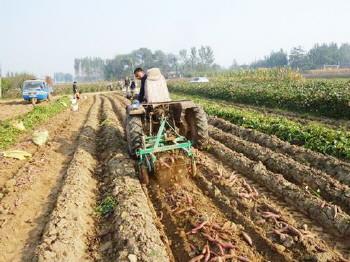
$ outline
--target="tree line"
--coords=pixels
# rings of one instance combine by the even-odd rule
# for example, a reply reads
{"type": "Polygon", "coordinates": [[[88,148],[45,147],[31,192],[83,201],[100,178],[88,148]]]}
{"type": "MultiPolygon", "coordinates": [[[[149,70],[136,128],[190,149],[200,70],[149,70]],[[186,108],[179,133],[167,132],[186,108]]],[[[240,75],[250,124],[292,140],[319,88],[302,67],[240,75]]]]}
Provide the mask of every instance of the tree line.
{"type": "MultiPolygon", "coordinates": [[[[295,69],[304,70],[317,69],[322,68],[326,65],[336,65],[340,67],[350,67],[350,44],[346,43],[342,44],[339,46],[335,43],[331,43],[329,44],[315,44],[311,49],[307,51],[300,46],[292,48],[289,54],[281,48],[279,51],[273,51],[268,55],[263,58],[248,65],[240,65],[243,67],[250,67],[254,68],[265,67],[269,68],[274,67],[286,67],[288,66],[295,69]]],[[[240,67],[235,60],[230,68],[240,67]]]]}
{"type": "MultiPolygon", "coordinates": [[[[192,76],[198,74],[204,74],[210,72],[223,70],[225,69],[215,63],[215,58],[213,50],[210,46],[201,46],[200,48],[194,47],[180,50],[177,54],[171,53],[167,53],[161,50],[157,50],[153,51],[147,48],[140,48],[127,54],[120,54],[110,59],[104,59],[97,57],[92,57],[76,58],[74,62],[75,80],[81,81],[117,80],[132,75],[133,71],[136,67],[148,68],[157,67],[168,77],[192,76]]],[[[294,69],[303,70],[317,69],[322,68],[326,65],[335,65],[338,67],[350,67],[350,44],[346,43],[339,45],[334,42],[329,44],[316,44],[308,51],[304,49],[300,46],[292,48],[289,53],[282,49],[272,52],[263,58],[248,64],[240,65],[234,60],[232,66],[228,69],[249,68],[255,68],[290,67],[294,69]]]]}
{"type": "Polygon", "coordinates": [[[78,58],[74,59],[74,66],[75,80],[80,81],[85,81],[87,82],[103,80],[104,79],[104,75],[105,61],[102,59],[98,57],[86,57],[82,58],[78,58]]]}
{"type": "Polygon", "coordinates": [[[55,72],[54,75],[54,82],[57,83],[65,83],[72,82],[73,80],[73,75],[69,73],[57,72],[55,72]]]}
{"type": "Polygon", "coordinates": [[[9,98],[16,97],[20,96],[22,86],[24,81],[30,79],[35,79],[35,76],[31,74],[24,73],[20,73],[8,72],[5,77],[1,77],[2,96],[5,98],[9,98]]]}
{"type": "Polygon", "coordinates": [[[133,70],[137,67],[141,67],[146,69],[154,67],[158,67],[167,77],[184,76],[191,75],[191,73],[200,71],[202,72],[216,70],[220,69],[220,66],[214,63],[215,59],[213,49],[209,46],[202,46],[199,48],[193,47],[188,50],[184,49],[180,50],[178,54],[166,53],[161,50],[157,50],[153,51],[147,48],[140,48],[131,52],[128,54],[120,54],[111,59],[104,60],[96,57],[75,58],[74,63],[75,79],[79,81],[93,81],[105,79],[108,80],[114,80],[133,75],[133,70]]]}

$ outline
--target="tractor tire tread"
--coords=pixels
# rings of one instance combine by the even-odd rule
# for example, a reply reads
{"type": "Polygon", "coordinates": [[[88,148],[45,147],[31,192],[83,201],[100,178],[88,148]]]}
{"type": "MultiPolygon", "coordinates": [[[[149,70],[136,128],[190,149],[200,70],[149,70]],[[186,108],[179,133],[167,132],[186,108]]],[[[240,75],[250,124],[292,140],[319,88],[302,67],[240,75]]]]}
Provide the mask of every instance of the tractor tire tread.
{"type": "Polygon", "coordinates": [[[135,156],[136,154],[136,150],[142,147],[142,140],[143,130],[141,118],[137,116],[128,116],[126,126],[127,140],[128,144],[129,152],[131,156],[135,156]]]}
{"type": "Polygon", "coordinates": [[[201,148],[207,144],[208,140],[208,126],[207,117],[205,112],[202,108],[197,106],[198,107],[191,108],[189,112],[191,121],[190,125],[194,125],[193,128],[195,134],[191,134],[191,139],[194,146],[198,148],[201,148]]]}

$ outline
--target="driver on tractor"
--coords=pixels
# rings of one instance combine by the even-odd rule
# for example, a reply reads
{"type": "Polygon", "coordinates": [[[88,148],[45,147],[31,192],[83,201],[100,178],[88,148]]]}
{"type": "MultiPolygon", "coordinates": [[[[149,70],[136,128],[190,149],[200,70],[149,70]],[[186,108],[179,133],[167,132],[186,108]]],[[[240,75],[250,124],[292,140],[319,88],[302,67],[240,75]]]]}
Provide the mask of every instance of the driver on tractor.
{"type": "Polygon", "coordinates": [[[137,100],[141,103],[146,102],[147,103],[151,103],[166,102],[171,101],[170,97],[165,78],[160,72],[159,68],[155,68],[149,69],[146,74],[142,68],[136,68],[134,71],[135,78],[141,81],[141,86],[139,95],[137,100]]]}

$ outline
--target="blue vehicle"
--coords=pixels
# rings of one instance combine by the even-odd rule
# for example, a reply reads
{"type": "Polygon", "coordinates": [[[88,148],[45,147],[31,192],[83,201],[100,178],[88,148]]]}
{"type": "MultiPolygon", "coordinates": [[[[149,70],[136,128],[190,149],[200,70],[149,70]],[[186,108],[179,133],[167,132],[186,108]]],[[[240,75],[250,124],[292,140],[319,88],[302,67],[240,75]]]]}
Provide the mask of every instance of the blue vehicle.
{"type": "Polygon", "coordinates": [[[52,96],[53,88],[47,84],[44,80],[25,80],[23,84],[22,91],[22,95],[24,100],[29,101],[34,105],[39,101],[46,100],[50,100],[51,96],[52,96]]]}

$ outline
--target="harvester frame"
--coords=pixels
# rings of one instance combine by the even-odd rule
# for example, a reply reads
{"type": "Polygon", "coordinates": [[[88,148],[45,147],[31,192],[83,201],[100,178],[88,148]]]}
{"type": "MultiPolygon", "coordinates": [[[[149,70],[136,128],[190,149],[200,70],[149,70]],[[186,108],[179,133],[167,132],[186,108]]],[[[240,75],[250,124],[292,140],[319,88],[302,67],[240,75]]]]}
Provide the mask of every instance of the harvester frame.
{"type": "Polygon", "coordinates": [[[133,109],[129,107],[127,111],[128,115],[126,126],[128,144],[130,154],[138,159],[137,163],[141,182],[147,184],[148,182],[148,174],[152,174],[155,170],[156,163],[158,159],[157,154],[164,152],[180,152],[186,158],[190,160],[191,172],[194,176],[196,171],[195,162],[195,155],[193,151],[193,146],[197,146],[202,145],[207,137],[207,123],[206,116],[203,110],[195,105],[191,100],[181,100],[179,101],[173,101],[158,103],[149,103],[143,104],[138,107],[133,109]],[[185,121],[185,114],[188,119],[190,114],[194,115],[197,111],[197,118],[201,121],[200,125],[204,131],[199,132],[203,136],[193,135],[188,135],[190,131],[188,125],[193,124],[197,121],[185,121]],[[136,127],[139,134],[135,136],[129,132],[135,132],[136,127]],[[187,124],[183,122],[192,122],[187,124]]]}

